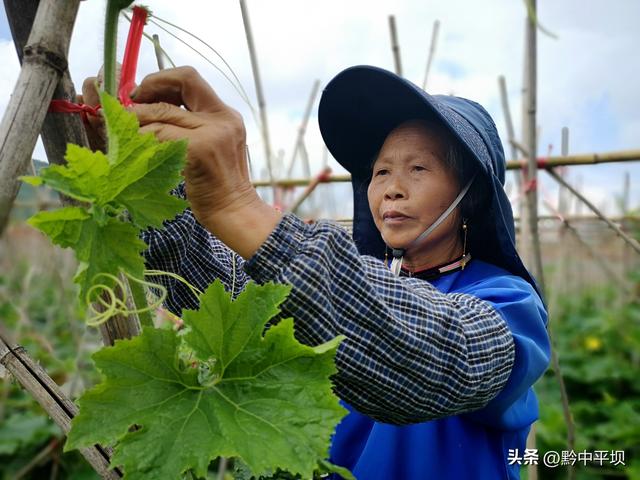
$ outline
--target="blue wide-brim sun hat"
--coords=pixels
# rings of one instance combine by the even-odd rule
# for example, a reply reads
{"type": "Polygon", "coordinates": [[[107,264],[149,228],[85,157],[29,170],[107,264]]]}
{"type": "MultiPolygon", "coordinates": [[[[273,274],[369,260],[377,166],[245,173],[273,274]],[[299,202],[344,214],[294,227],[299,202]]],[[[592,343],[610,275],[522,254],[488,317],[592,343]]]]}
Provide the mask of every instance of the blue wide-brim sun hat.
{"type": "Polygon", "coordinates": [[[542,295],[532,275],[528,272],[516,250],[514,221],[511,205],[504,190],[506,164],[503,148],[494,122],[486,110],[476,102],[455,96],[430,95],[409,81],[389,71],[374,66],[353,66],[339,73],[325,87],[319,105],[319,125],[324,141],[334,158],[351,174],[354,200],[353,237],[360,254],[384,258],[386,246],[374,222],[368,203],[367,190],[371,177],[372,160],[381,147],[387,135],[402,122],[413,119],[431,119],[440,123],[449,130],[479,167],[481,177],[474,181],[486,181],[491,195],[490,206],[477,218],[472,219],[474,229],[482,228],[481,240],[470,246],[473,257],[489,262],[525,279],[542,295]]]}

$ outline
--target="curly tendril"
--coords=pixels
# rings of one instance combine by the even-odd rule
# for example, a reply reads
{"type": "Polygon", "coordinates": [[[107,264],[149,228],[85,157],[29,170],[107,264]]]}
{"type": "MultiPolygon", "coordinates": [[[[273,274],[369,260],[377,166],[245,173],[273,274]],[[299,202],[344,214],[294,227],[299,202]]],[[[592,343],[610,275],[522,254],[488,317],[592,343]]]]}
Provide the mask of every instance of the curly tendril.
{"type": "MultiPolygon", "coordinates": [[[[90,287],[85,297],[85,301],[91,316],[86,321],[86,325],[96,327],[104,323],[110,318],[116,315],[121,315],[125,316],[153,311],[162,306],[168,295],[167,288],[160,284],[146,281],[133,276],[126,272],[122,272],[128,279],[140,285],[158,291],[159,295],[144,308],[128,308],[126,298],[130,296],[130,290],[123,280],[114,275],[106,273],[99,273],[92,278],[93,283],[102,276],[116,284],[113,288],[105,283],[97,283],[90,287]],[[126,293],[125,299],[119,298],[117,291],[126,293]],[[96,301],[90,301],[95,292],[96,301]],[[104,307],[103,311],[98,310],[99,306],[104,307]]],[[[160,270],[144,270],[145,276],[165,276],[175,279],[187,286],[196,297],[200,296],[203,292],[188,282],[184,278],[177,274],[160,270]]]]}

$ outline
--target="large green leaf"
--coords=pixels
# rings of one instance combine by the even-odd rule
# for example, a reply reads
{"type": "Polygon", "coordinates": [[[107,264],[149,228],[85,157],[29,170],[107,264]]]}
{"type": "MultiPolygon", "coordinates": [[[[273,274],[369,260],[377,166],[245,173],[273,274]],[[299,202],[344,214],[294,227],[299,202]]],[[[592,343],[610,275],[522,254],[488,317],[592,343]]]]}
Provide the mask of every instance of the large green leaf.
{"type": "Polygon", "coordinates": [[[95,443],[117,444],[111,464],[124,466],[127,479],[174,479],[190,468],[199,476],[205,476],[208,464],[218,456],[242,458],[255,475],[267,474],[281,468],[310,479],[314,469],[328,457],[329,439],[339,421],[346,413],[332,392],[329,377],[335,373],[334,358],[341,337],[317,347],[302,346],[293,336],[293,319],[282,320],[262,335],[266,323],[278,313],[278,306],[289,292],[289,287],[270,284],[260,286],[250,283],[234,302],[217,280],[201,297],[201,311],[188,311],[183,315],[188,334],[182,335],[169,330],[145,329],[141,335],[95,353],[93,359],[105,379],[80,399],[80,413],[74,420],[65,449],[71,449],[95,443]]]}

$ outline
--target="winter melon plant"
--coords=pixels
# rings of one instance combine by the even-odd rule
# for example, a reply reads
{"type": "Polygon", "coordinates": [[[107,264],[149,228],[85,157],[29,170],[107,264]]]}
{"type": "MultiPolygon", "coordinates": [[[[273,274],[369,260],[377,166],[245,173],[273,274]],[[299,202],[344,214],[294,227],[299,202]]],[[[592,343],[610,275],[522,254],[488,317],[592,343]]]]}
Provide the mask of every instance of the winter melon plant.
{"type": "Polygon", "coordinates": [[[327,462],[330,435],[346,412],[332,391],[330,378],[335,372],[334,359],[341,337],[313,348],[299,343],[293,336],[294,320],[285,318],[264,333],[266,324],[276,316],[291,287],[285,285],[249,283],[234,301],[218,280],[200,295],[200,309],[183,311],[184,328],[180,331],[154,327],[144,293],[144,262],[141,253],[146,247],[138,235],[147,228],[162,228],[162,223],[183,210],[188,204],[169,193],[180,183],[186,155],[186,142],[158,142],[152,134],[140,135],[135,115],[126,111],[111,95],[100,94],[108,141],[107,154],[69,144],[64,165],[53,165],[42,170],[40,177],[23,178],[33,185],[45,185],[77,201],[77,205],[38,213],[29,222],[49,236],[55,245],[73,248],[80,265],[74,280],[79,286],[80,298],[83,302],[101,301],[105,307],[100,322],[109,314],[127,311],[127,302],[115,293],[130,290],[138,313],[144,314],[142,334],[132,339],[118,341],[92,355],[103,380],[79,398],[80,413],[73,420],[65,451],[98,443],[115,446],[111,464],[122,468],[127,479],[179,479],[186,473],[205,478],[210,462],[219,457],[236,457],[254,476],[269,475],[279,469],[310,479],[318,467],[352,479],[350,472],[327,462]],[[123,288],[122,277],[129,279],[130,288],[123,288]]]}

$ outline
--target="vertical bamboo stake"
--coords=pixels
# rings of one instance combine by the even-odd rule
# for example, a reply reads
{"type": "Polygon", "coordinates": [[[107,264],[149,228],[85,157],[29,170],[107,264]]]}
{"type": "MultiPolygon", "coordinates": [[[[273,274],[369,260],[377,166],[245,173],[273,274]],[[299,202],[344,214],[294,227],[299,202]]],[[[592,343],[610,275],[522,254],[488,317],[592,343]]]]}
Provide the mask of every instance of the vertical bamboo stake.
{"type": "MultiPolygon", "coordinates": [[[[624,231],[630,231],[627,227],[627,217],[629,213],[630,193],[630,175],[628,171],[626,171],[624,176],[623,185],[623,192],[621,200],[621,213],[623,218],[622,227],[624,231]]],[[[623,247],[622,264],[622,275],[624,279],[628,281],[633,262],[632,253],[627,244],[623,247]]]]}
{"type": "MultiPolygon", "coordinates": [[[[536,116],[537,112],[537,51],[535,18],[529,18],[527,24],[527,71],[528,75],[527,84],[528,85],[526,102],[527,106],[527,120],[526,124],[527,134],[525,143],[528,153],[524,179],[528,222],[527,227],[530,237],[531,248],[528,263],[540,286],[542,292],[544,292],[544,283],[538,227],[537,210],[537,160],[536,156],[537,146],[536,116]]],[[[530,0],[530,5],[533,13],[536,14],[536,0],[530,0]]]]}
{"type": "Polygon", "coordinates": [[[392,50],[394,59],[395,71],[396,75],[403,76],[401,62],[400,51],[397,34],[395,19],[395,15],[389,15],[388,20],[389,20],[389,24],[391,39],[392,50]]]}
{"type": "Polygon", "coordinates": [[[71,34],[80,0],[70,0],[66,2],[43,0],[39,6],[27,44],[24,49],[24,62],[16,85],[0,125],[0,234],[4,230],[9,218],[10,211],[20,186],[19,176],[27,172],[33,151],[55,89],[67,67],[67,56],[71,34]]]}
{"type": "Polygon", "coordinates": [[[157,62],[158,68],[160,70],[164,70],[165,66],[164,61],[164,55],[161,47],[159,38],[158,34],[153,34],[152,38],[154,47],[154,50],[157,62]]]}
{"type": "Polygon", "coordinates": [[[320,80],[316,79],[313,85],[311,93],[308,100],[303,118],[298,130],[296,141],[291,158],[287,171],[287,177],[291,177],[296,156],[300,145],[305,135],[308,122],[320,85],[320,80]]]}
{"type": "MultiPolygon", "coordinates": [[[[530,265],[529,260],[531,256],[530,251],[531,242],[530,237],[528,214],[525,197],[524,187],[525,169],[521,168],[516,174],[519,178],[520,194],[520,201],[518,205],[520,224],[520,241],[518,246],[527,265],[530,265]]],[[[522,114],[521,119],[522,123],[521,128],[521,136],[522,142],[526,144],[526,140],[528,136],[528,130],[529,117],[527,113],[527,103],[529,88],[529,58],[527,50],[528,46],[528,37],[529,19],[525,18],[524,32],[525,31],[523,58],[523,76],[521,94],[521,102],[522,114]]],[[[522,147],[521,152],[525,158],[528,156],[526,145],[522,147]]],[[[518,146],[515,142],[511,144],[518,146]]]]}
{"type": "MultiPolygon", "coordinates": [[[[526,76],[527,94],[525,98],[526,118],[523,122],[526,135],[523,140],[528,151],[527,160],[527,167],[524,171],[523,184],[525,188],[526,210],[526,220],[522,224],[522,231],[527,233],[525,243],[529,243],[527,264],[532,270],[542,292],[545,292],[538,229],[537,206],[537,161],[536,157],[537,147],[536,131],[537,87],[537,53],[535,15],[536,11],[536,0],[530,0],[530,5],[533,15],[529,15],[526,24],[526,76]]],[[[527,448],[536,449],[535,426],[533,423],[527,441],[527,448]]],[[[538,475],[537,465],[528,465],[529,480],[538,480],[538,475]]]]}
{"type": "Polygon", "coordinates": [[[427,85],[428,77],[432,63],[435,54],[438,36],[440,24],[439,20],[435,20],[433,27],[430,47],[422,86],[422,89],[425,90],[427,85]]]}
{"type": "MultiPolygon", "coordinates": [[[[508,97],[508,92],[505,77],[501,75],[498,79],[501,101],[507,132],[510,149],[511,160],[514,161],[519,159],[517,147],[515,146],[516,140],[512,117],[511,115],[508,97]]],[[[521,192],[522,188],[522,179],[520,171],[516,171],[514,175],[516,182],[517,192],[521,192]]]]}
{"type": "MultiPolygon", "coordinates": [[[[566,288],[568,268],[568,256],[570,253],[566,247],[566,231],[571,232],[579,244],[581,240],[576,230],[570,225],[566,219],[566,203],[564,200],[566,193],[561,185],[559,187],[559,194],[558,209],[562,222],[559,233],[560,254],[559,267],[557,274],[558,281],[556,287],[562,286],[566,288]]],[[[556,350],[550,324],[548,330],[550,339],[552,343],[551,354],[551,362],[559,387],[561,399],[563,415],[567,426],[567,449],[574,452],[575,444],[575,427],[569,404],[569,399],[556,350]]],[[[569,140],[569,132],[567,127],[563,127],[562,131],[561,156],[568,156],[569,140]]],[[[561,291],[554,289],[553,302],[550,300],[548,309],[550,314],[555,314],[558,298],[563,295],[561,291]]],[[[573,465],[569,464],[567,470],[568,476],[568,480],[573,480],[575,472],[573,465]]]]}
{"type": "Polygon", "coordinates": [[[248,9],[245,0],[240,0],[240,4],[243,21],[251,62],[259,108],[261,122],[261,126],[267,169],[269,180],[273,186],[273,193],[275,199],[276,193],[275,179],[273,173],[271,148],[267,118],[266,107],[261,81],[257,57],[252,34],[248,9]]]}

